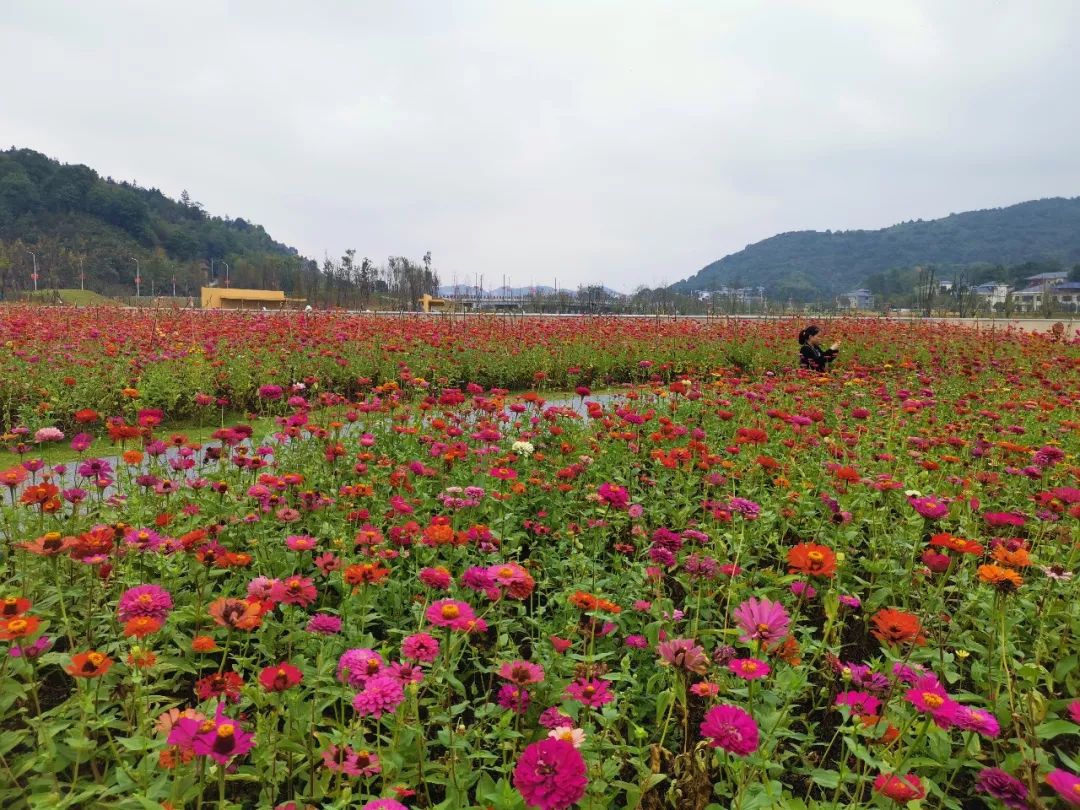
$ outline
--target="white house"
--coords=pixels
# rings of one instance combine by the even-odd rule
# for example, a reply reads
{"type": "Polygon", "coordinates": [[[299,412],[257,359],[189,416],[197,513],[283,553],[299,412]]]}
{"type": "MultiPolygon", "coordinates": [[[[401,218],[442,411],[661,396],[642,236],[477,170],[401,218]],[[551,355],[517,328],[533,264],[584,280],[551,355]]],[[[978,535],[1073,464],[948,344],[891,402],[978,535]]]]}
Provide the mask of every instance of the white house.
{"type": "Polygon", "coordinates": [[[977,297],[991,306],[1005,303],[1009,290],[1008,284],[993,282],[988,282],[974,287],[973,290],[977,297]]]}

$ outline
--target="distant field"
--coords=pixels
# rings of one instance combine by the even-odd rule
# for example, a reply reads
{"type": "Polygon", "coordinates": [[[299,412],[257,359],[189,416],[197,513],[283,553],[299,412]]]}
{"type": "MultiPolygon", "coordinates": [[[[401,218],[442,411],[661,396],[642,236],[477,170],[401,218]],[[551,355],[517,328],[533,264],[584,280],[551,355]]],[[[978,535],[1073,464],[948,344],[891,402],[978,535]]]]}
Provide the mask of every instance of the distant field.
{"type": "Polygon", "coordinates": [[[60,303],[68,305],[86,306],[95,305],[118,305],[117,301],[92,291],[75,289],[61,289],[57,290],[44,290],[29,294],[28,299],[34,302],[47,303],[60,303]]]}

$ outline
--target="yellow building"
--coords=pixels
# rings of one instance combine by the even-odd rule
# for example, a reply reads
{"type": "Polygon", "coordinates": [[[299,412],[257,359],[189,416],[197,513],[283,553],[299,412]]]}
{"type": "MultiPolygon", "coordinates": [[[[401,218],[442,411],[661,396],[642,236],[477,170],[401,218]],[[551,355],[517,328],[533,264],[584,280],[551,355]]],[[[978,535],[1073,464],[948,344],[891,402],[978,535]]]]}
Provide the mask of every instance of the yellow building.
{"type": "Polygon", "coordinates": [[[294,308],[303,304],[305,299],[287,298],[282,291],[212,287],[201,287],[201,305],[203,309],[241,309],[252,310],[271,309],[276,310],[294,308]]]}
{"type": "Polygon", "coordinates": [[[426,313],[451,310],[452,308],[452,302],[446,299],[434,297],[429,294],[424,294],[419,301],[422,311],[426,313]]]}

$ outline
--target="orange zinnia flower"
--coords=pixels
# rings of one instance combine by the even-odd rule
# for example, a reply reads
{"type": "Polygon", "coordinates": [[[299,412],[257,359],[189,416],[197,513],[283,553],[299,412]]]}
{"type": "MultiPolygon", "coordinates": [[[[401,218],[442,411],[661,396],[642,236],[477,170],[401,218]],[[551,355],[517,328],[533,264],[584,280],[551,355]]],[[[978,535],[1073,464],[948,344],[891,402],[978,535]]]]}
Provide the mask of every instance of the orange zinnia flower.
{"type": "Polygon", "coordinates": [[[346,567],[343,573],[343,579],[345,583],[356,587],[363,584],[377,584],[390,575],[390,571],[377,563],[354,564],[346,567]]]}
{"type": "Polygon", "coordinates": [[[233,629],[248,631],[253,630],[260,626],[262,610],[259,604],[232,598],[220,598],[209,604],[208,613],[218,625],[233,629]]]}
{"type": "Polygon", "coordinates": [[[23,638],[31,635],[37,631],[40,621],[37,617],[20,615],[12,618],[7,618],[0,621],[0,640],[7,641],[19,638],[23,638]]]}
{"type": "Polygon", "coordinates": [[[59,532],[49,532],[41,537],[20,544],[20,548],[38,556],[53,556],[64,552],[75,542],[73,537],[62,537],[59,532]]]}
{"type": "Polygon", "coordinates": [[[149,650],[139,647],[133,647],[126,660],[127,664],[137,669],[142,669],[152,667],[156,662],[156,654],[149,650]]]}
{"type": "Polygon", "coordinates": [[[913,614],[893,609],[881,609],[872,618],[876,629],[871,633],[881,642],[890,644],[913,643],[920,645],[925,644],[925,638],[922,634],[921,622],[918,617],[913,614]]]}
{"type": "Polygon", "coordinates": [[[151,617],[145,616],[139,616],[129,620],[125,624],[123,633],[127,637],[132,637],[141,638],[154,633],[161,629],[161,622],[151,617]]]}
{"type": "Polygon", "coordinates": [[[963,553],[978,555],[983,554],[983,547],[979,544],[973,541],[956,537],[946,533],[940,533],[932,536],[930,543],[933,546],[948,548],[963,553]]]}
{"type": "Polygon", "coordinates": [[[789,573],[799,573],[816,576],[829,577],[835,575],[836,558],[834,552],[826,546],[812,543],[801,543],[788,550],[788,557],[789,573]]]}
{"type": "Polygon", "coordinates": [[[1012,551],[1002,545],[998,545],[994,550],[992,556],[995,561],[1005,566],[1016,568],[1023,568],[1031,565],[1031,561],[1027,550],[1022,547],[1012,551]]]}
{"type": "Polygon", "coordinates": [[[71,664],[66,668],[67,672],[75,677],[99,677],[105,674],[115,662],[103,653],[91,650],[86,652],[73,655],[71,664]]]}
{"type": "Polygon", "coordinates": [[[1003,591],[1009,592],[1017,590],[1023,583],[1022,575],[1011,569],[989,564],[985,564],[978,567],[978,573],[981,580],[1003,591]]]}
{"type": "Polygon", "coordinates": [[[212,637],[204,635],[193,637],[191,647],[194,652],[203,653],[214,652],[217,648],[216,642],[212,637]]]}

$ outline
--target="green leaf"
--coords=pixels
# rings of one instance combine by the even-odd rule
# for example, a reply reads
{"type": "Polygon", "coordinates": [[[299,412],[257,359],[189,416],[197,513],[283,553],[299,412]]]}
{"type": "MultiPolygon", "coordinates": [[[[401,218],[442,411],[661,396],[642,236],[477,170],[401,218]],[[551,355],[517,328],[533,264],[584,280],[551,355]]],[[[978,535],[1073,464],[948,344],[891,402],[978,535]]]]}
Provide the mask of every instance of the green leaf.
{"type": "Polygon", "coordinates": [[[1076,734],[1080,729],[1077,725],[1069,721],[1060,719],[1046,722],[1036,727],[1036,734],[1039,739],[1049,739],[1064,734],[1076,734]]]}
{"type": "Polygon", "coordinates": [[[829,789],[834,789],[839,786],[841,779],[840,774],[836,771],[820,769],[814,769],[810,774],[811,778],[816,785],[829,789]]]}

